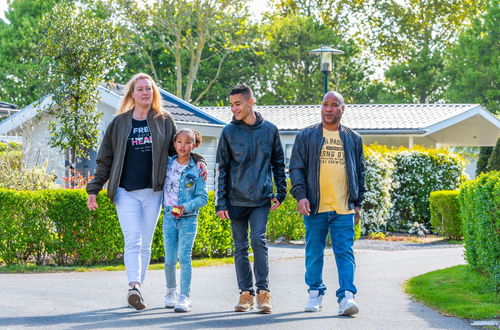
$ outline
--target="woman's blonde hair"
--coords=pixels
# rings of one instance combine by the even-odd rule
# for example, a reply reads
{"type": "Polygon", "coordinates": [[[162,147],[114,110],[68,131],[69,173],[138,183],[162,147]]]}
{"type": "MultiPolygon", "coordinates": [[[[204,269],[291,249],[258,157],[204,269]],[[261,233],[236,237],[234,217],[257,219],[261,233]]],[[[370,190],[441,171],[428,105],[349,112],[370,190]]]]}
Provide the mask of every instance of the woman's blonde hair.
{"type": "Polygon", "coordinates": [[[145,79],[150,81],[152,86],[153,98],[151,106],[152,109],[155,114],[154,116],[156,117],[163,114],[166,114],[167,112],[161,105],[162,98],[158,87],[155,82],[148,74],[144,73],[138,73],[131,78],[125,87],[125,93],[121,101],[118,109],[116,114],[121,114],[130,111],[134,108],[135,104],[132,94],[135,88],[136,82],[141,79],[145,79]]]}

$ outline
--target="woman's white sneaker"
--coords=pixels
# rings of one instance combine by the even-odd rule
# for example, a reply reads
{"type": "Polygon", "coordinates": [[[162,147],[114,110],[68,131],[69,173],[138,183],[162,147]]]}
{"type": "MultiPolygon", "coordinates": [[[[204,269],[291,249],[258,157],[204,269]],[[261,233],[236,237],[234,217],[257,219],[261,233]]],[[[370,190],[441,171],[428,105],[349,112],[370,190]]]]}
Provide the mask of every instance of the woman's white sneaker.
{"type": "Polygon", "coordinates": [[[167,291],[165,297],[165,308],[174,308],[176,305],[179,299],[179,296],[176,288],[167,288],[167,291]]]}
{"type": "Polygon", "coordinates": [[[189,298],[182,294],[181,294],[177,303],[174,308],[174,311],[177,312],[187,312],[191,311],[191,303],[189,298]]]}

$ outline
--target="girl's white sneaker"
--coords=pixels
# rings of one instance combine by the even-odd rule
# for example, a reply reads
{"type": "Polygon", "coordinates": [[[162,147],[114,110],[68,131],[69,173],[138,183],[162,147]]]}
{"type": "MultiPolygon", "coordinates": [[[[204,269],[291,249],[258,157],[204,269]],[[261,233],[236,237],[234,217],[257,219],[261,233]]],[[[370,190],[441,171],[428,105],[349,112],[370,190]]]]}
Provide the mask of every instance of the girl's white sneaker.
{"type": "Polygon", "coordinates": [[[174,308],[174,311],[177,312],[187,312],[191,311],[191,303],[189,298],[184,295],[181,294],[177,303],[174,308]]]}
{"type": "Polygon", "coordinates": [[[165,308],[174,308],[176,305],[179,299],[179,296],[176,288],[167,288],[167,291],[165,297],[165,308]]]}

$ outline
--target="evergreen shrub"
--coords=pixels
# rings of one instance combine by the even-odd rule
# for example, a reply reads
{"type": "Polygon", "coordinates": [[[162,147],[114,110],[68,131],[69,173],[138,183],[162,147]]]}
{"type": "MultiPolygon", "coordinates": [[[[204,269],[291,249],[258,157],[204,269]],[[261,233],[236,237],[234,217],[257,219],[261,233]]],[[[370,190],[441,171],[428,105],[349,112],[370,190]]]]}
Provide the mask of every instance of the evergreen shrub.
{"type": "Polygon", "coordinates": [[[435,232],[450,239],[459,239],[463,236],[462,231],[462,223],[460,215],[460,210],[458,200],[459,191],[449,190],[442,191],[431,192],[429,199],[430,204],[431,224],[434,232],[435,232]]]}
{"type": "Polygon", "coordinates": [[[361,222],[361,230],[363,234],[375,233],[384,231],[387,227],[387,222],[389,218],[392,205],[391,196],[392,179],[391,176],[394,169],[394,166],[391,160],[391,155],[384,146],[373,146],[371,147],[365,147],[365,162],[366,166],[365,179],[367,191],[362,206],[363,212],[361,222]]]}
{"type": "MultiPolygon", "coordinates": [[[[6,264],[33,262],[40,264],[73,265],[87,265],[110,262],[120,259],[123,253],[123,238],[115,208],[109,200],[104,190],[97,197],[98,210],[91,212],[86,207],[87,193],[81,189],[67,190],[18,191],[7,189],[0,189],[0,257],[6,264]]],[[[193,251],[193,257],[216,257],[232,255],[233,250],[230,221],[217,218],[215,214],[213,192],[209,192],[209,204],[200,210],[198,232],[193,251]]],[[[162,227],[162,212],[154,236],[152,255],[152,261],[163,260],[164,250],[162,227]]]]}
{"type": "Polygon", "coordinates": [[[470,266],[476,271],[486,274],[491,279],[491,283],[495,286],[497,293],[500,293],[500,185],[500,171],[492,171],[481,175],[475,180],[466,183],[460,188],[459,198],[460,212],[463,224],[463,229],[465,248],[465,257],[470,266]]]}
{"type": "Polygon", "coordinates": [[[393,207],[391,211],[391,218],[392,226],[399,229],[403,228],[407,228],[415,222],[423,224],[428,228],[430,227],[430,219],[429,196],[432,191],[447,190],[457,190],[465,177],[464,171],[465,165],[463,159],[458,155],[442,149],[427,149],[419,147],[415,147],[412,149],[400,151],[393,154],[394,164],[394,169],[392,177],[392,197],[393,207]]]}

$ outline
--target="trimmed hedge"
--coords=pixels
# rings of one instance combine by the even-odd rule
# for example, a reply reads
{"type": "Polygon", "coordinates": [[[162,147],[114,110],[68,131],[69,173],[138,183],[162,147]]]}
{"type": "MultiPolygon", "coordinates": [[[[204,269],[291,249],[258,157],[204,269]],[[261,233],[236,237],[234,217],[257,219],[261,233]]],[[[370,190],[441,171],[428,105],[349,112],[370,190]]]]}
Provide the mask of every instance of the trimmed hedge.
{"type": "Polygon", "coordinates": [[[431,192],[429,199],[430,204],[431,224],[434,231],[441,235],[451,239],[459,239],[463,236],[462,231],[462,222],[460,216],[460,211],[458,199],[459,191],[447,190],[439,191],[431,192]]]}
{"type": "Polygon", "coordinates": [[[19,191],[0,189],[0,257],[6,264],[19,263],[25,263],[31,259],[37,264],[54,263],[58,265],[81,264],[90,264],[111,261],[117,258],[123,249],[123,240],[115,210],[103,192],[98,195],[99,210],[92,212],[88,211],[86,207],[87,194],[82,190],[61,190],[19,191]]]}
{"type": "MultiPolygon", "coordinates": [[[[91,213],[86,207],[87,193],[83,190],[63,190],[19,191],[0,189],[0,257],[6,264],[33,262],[37,264],[71,265],[76,264],[87,265],[110,262],[121,258],[123,251],[123,238],[115,208],[110,202],[105,191],[99,193],[97,201],[100,208],[91,213]]],[[[194,257],[214,257],[232,255],[232,241],[229,221],[217,219],[214,212],[213,195],[211,191],[209,204],[200,210],[198,233],[193,252],[194,257]]],[[[164,255],[162,224],[162,213],[153,238],[152,260],[162,260],[164,255]]]]}
{"type": "Polygon", "coordinates": [[[476,180],[465,183],[460,190],[459,199],[461,217],[463,222],[463,230],[465,245],[465,257],[470,266],[475,270],[483,273],[489,276],[492,284],[495,288],[497,293],[500,293],[500,181],[500,171],[494,171],[480,175],[476,180]]]}
{"type": "MultiPolygon", "coordinates": [[[[104,190],[96,198],[100,208],[91,213],[86,207],[87,193],[83,190],[61,190],[20,191],[0,189],[0,259],[7,264],[34,262],[39,265],[45,264],[68,265],[88,265],[111,262],[121,259],[123,251],[123,238],[115,208],[110,202],[104,190]]],[[[193,257],[220,257],[233,255],[233,248],[230,221],[219,219],[215,214],[214,193],[210,191],[208,204],[201,209],[198,219],[198,232],[193,249],[193,257]]],[[[268,227],[268,237],[273,241],[279,238],[290,240],[304,239],[305,233],[302,216],[296,211],[296,200],[289,194],[283,204],[276,210],[270,212],[268,227]]],[[[151,258],[154,262],[163,260],[164,250],[162,227],[163,214],[160,214],[157,227],[154,233],[151,258]]],[[[358,224],[355,231],[355,239],[359,238],[361,230],[358,224]]]]}

